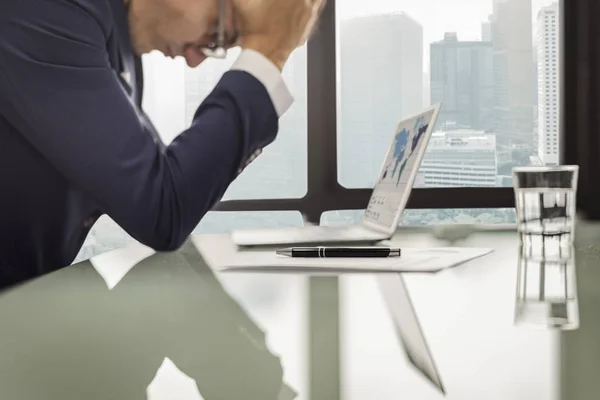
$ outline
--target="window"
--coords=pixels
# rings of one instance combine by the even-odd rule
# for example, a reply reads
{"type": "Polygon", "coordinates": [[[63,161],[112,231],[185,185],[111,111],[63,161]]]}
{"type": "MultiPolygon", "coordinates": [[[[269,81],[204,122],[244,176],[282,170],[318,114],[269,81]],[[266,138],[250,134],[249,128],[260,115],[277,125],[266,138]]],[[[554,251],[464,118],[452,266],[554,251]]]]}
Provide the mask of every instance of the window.
{"type": "MultiPolygon", "coordinates": [[[[306,192],[306,99],[306,48],[297,50],[289,61],[284,72],[284,77],[295,97],[296,102],[281,120],[278,140],[264,150],[263,154],[247,168],[241,176],[230,187],[224,199],[293,198],[302,197],[306,192]]],[[[196,69],[189,69],[182,59],[172,60],[166,59],[160,54],[153,53],[144,57],[145,83],[144,109],[155,124],[164,141],[168,143],[189,126],[197,108],[212,89],[224,72],[228,71],[239,54],[239,48],[230,52],[226,60],[209,59],[196,69]]]]}
{"type": "MultiPolygon", "coordinates": [[[[407,210],[403,215],[400,222],[401,225],[430,225],[454,223],[459,224],[484,224],[489,225],[506,223],[507,220],[515,220],[516,216],[514,209],[493,208],[491,209],[437,209],[407,210]]],[[[364,210],[338,210],[324,213],[321,220],[321,224],[331,226],[347,224],[360,219],[364,214],[364,210]]]]}
{"type": "MultiPolygon", "coordinates": [[[[540,148],[534,126],[534,110],[538,110],[538,118],[549,125],[556,119],[543,98],[557,82],[555,73],[543,73],[558,57],[551,55],[547,31],[550,23],[547,14],[542,14],[538,21],[538,10],[552,3],[536,4],[537,9],[526,10],[520,0],[508,0],[494,9],[492,1],[475,2],[464,7],[437,0],[414,2],[376,0],[368,2],[337,0],[339,53],[338,124],[338,174],[340,183],[347,188],[370,188],[374,185],[398,120],[441,100],[444,105],[417,180],[417,187],[425,188],[457,186],[472,187],[479,181],[489,188],[511,186],[511,169],[516,166],[527,165],[535,159],[544,159],[547,148],[540,148]],[[478,58],[462,63],[464,49],[482,49],[482,25],[491,14],[492,41],[487,51],[481,51],[478,58]],[[535,47],[548,50],[538,64],[538,76],[521,65],[534,65],[535,47]],[[472,176],[466,176],[461,171],[474,160],[481,169],[472,176]],[[461,137],[468,144],[459,148],[450,144],[449,137],[461,137]],[[537,100],[533,94],[536,86],[547,90],[537,100]],[[532,37],[533,46],[529,47],[521,38],[532,37]],[[494,37],[503,38],[494,43],[494,37]]],[[[506,213],[506,222],[512,221],[512,214],[506,213]]],[[[334,213],[329,215],[328,222],[333,223],[334,213]]]]}
{"type": "MultiPolygon", "coordinates": [[[[320,25],[308,46],[298,50],[286,67],[285,76],[296,98],[295,106],[282,118],[280,136],[232,185],[219,209],[228,213],[209,213],[196,232],[223,231],[238,227],[300,224],[299,211],[314,223],[328,210],[327,223],[355,221],[362,211],[345,213],[330,210],[362,209],[366,204],[399,120],[435,102],[444,101],[444,106],[437,125],[408,206],[414,208],[461,208],[459,215],[448,214],[447,210],[428,211],[426,219],[419,210],[408,210],[404,222],[414,224],[428,223],[433,212],[436,221],[455,222],[467,214],[476,221],[513,222],[511,181],[511,170],[514,166],[541,163],[555,164],[559,161],[554,150],[551,158],[543,143],[551,143],[556,131],[556,99],[559,72],[555,66],[559,56],[545,14],[556,18],[550,0],[535,0],[533,10],[526,9],[530,3],[519,0],[494,1],[486,0],[460,5],[439,0],[408,1],[376,0],[361,2],[350,0],[329,0],[320,25]],[[445,138],[461,138],[468,145],[459,150],[445,138]],[[552,41],[552,49],[545,50],[546,44],[552,41]],[[493,210],[493,218],[482,218],[493,210]],[[467,211],[469,207],[488,207],[467,211]]],[[[157,53],[144,56],[145,88],[144,107],[167,143],[185,128],[198,105],[237,56],[233,50],[226,61],[210,60],[194,71],[184,66],[182,60],[167,60],[157,53]]],[[[121,244],[129,239],[105,216],[94,228],[82,253],[90,255],[121,244]]]]}

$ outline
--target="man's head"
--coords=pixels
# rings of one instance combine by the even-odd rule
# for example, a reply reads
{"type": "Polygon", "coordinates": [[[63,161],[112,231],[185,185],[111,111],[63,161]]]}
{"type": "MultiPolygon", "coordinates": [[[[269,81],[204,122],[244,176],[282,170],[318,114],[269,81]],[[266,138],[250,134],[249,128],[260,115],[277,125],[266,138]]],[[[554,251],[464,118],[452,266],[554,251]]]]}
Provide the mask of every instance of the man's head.
{"type": "MultiPolygon", "coordinates": [[[[219,19],[219,0],[124,0],[129,2],[129,21],[134,51],[138,54],[148,53],[153,50],[158,50],[170,57],[183,56],[190,67],[195,67],[207,58],[202,49],[214,42],[218,33],[219,19]]],[[[234,37],[234,13],[229,1],[225,1],[225,31],[228,38],[234,37]]]]}

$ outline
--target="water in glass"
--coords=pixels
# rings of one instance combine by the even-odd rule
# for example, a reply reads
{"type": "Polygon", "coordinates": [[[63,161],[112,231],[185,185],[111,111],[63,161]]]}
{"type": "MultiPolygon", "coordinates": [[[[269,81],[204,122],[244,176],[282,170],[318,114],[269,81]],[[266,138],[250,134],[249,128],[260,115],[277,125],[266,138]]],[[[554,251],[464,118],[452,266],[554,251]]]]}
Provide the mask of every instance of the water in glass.
{"type": "Polygon", "coordinates": [[[514,168],[513,175],[518,230],[522,233],[528,235],[542,235],[546,236],[570,234],[573,229],[576,210],[576,192],[577,166],[565,166],[563,167],[544,167],[514,168]]]}

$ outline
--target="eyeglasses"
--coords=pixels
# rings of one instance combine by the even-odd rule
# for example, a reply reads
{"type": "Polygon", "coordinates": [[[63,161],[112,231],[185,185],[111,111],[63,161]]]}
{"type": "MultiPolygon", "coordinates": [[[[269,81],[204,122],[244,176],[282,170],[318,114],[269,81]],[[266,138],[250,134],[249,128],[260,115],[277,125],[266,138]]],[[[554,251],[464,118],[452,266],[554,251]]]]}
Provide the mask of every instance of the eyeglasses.
{"type": "Polygon", "coordinates": [[[227,7],[226,0],[218,0],[219,8],[219,12],[216,32],[213,35],[213,39],[209,44],[199,47],[199,49],[205,56],[215,58],[222,59],[226,58],[228,48],[234,45],[237,41],[239,36],[239,32],[235,31],[233,35],[229,36],[227,30],[226,22],[227,14],[227,7]]]}

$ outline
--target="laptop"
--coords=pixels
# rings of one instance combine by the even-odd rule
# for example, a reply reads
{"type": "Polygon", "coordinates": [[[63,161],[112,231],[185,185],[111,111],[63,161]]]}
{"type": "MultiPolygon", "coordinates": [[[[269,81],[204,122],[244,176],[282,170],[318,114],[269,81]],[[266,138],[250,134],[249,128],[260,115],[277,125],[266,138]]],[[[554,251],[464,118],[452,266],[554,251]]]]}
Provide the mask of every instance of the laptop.
{"type": "Polygon", "coordinates": [[[426,379],[432,383],[444,395],[446,391],[432,353],[430,349],[417,316],[403,277],[401,274],[380,274],[377,277],[379,287],[394,324],[398,338],[401,342],[406,355],[410,363],[422,373],[426,379]]]}
{"type": "Polygon", "coordinates": [[[414,115],[400,121],[397,127],[364,215],[360,224],[340,226],[314,226],[248,229],[234,230],[231,234],[232,241],[239,246],[253,246],[350,243],[370,244],[391,238],[396,231],[407,202],[438,117],[442,103],[438,103],[414,115]]]}

